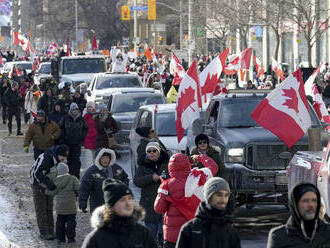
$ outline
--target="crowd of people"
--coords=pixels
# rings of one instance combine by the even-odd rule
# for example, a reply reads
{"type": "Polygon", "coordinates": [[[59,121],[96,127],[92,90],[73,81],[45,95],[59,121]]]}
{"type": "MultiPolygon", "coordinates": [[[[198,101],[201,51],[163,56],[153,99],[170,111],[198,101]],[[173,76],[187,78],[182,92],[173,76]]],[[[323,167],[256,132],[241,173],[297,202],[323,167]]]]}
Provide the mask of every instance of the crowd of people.
{"type": "MultiPolygon", "coordinates": [[[[190,154],[172,154],[159,139],[155,130],[149,127],[138,128],[136,132],[141,137],[137,152],[137,171],[131,181],[142,190],[139,204],[135,203],[127,172],[117,163],[115,145],[110,142],[119,128],[114,118],[103,103],[96,106],[94,102],[87,102],[78,90],[72,95],[69,83],[59,90],[56,83],[52,78],[39,85],[34,84],[33,74],[27,75],[23,68],[16,68],[11,75],[3,74],[0,80],[0,90],[3,124],[8,123],[8,136],[13,134],[12,121],[14,115],[17,123],[16,135],[23,135],[21,125],[21,116],[23,112],[24,123],[28,126],[24,139],[24,151],[28,153],[32,142],[34,162],[30,172],[30,180],[37,221],[41,239],[46,240],[56,239],[59,244],[76,242],[77,215],[78,209],[91,216],[93,231],[87,234],[82,247],[87,248],[110,247],[148,247],[152,248],[221,247],[240,248],[241,242],[237,230],[233,227],[235,200],[227,181],[228,177],[218,148],[211,145],[207,135],[201,133],[195,137],[195,147],[190,154]],[[90,151],[94,159],[82,176],[80,156],[82,147],[90,151]],[[54,200],[57,217],[54,226],[53,209],[54,200]]],[[[291,247],[320,247],[330,242],[329,234],[330,228],[329,219],[325,212],[318,189],[310,184],[300,184],[293,189],[289,199],[291,216],[286,225],[270,230],[268,248],[291,247]]],[[[168,92],[172,85],[173,76],[169,74],[169,59],[165,56],[156,63],[141,58],[125,61],[123,54],[117,53],[109,69],[113,71],[121,70],[136,72],[148,87],[153,87],[154,81],[162,81],[164,95],[168,92]]],[[[211,61],[211,57],[201,57],[198,65],[200,72],[211,61]]],[[[324,96],[329,98],[330,79],[326,78],[322,92],[324,96]]],[[[247,85],[247,89],[256,89],[255,84],[250,80],[247,85]]],[[[183,60],[182,65],[187,68],[187,63],[183,60]]]]}

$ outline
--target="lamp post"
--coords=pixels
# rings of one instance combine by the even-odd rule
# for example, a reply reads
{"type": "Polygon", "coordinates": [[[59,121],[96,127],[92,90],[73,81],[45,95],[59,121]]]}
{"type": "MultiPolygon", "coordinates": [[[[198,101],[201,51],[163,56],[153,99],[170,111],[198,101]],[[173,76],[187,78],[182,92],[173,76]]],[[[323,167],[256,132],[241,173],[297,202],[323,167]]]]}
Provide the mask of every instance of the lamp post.
{"type": "Polygon", "coordinates": [[[75,49],[77,53],[78,51],[78,11],[77,0],[75,0],[75,31],[76,35],[75,33],[76,38],[75,43],[75,49]]]}

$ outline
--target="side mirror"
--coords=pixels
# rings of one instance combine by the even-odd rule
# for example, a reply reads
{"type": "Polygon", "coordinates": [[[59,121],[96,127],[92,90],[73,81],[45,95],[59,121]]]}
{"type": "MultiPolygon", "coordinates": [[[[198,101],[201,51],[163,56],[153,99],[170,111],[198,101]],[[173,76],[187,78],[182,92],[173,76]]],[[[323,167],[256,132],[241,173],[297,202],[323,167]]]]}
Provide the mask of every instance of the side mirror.
{"type": "Polygon", "coordinates": [[[194,136],[199,135],[197,134],[203,133],[203,127],[204,119],[200,118],[196,119],[192,124],[192,132],[194,136]]]}
{"type": "Polygon", "coordinates": [[[293,156],[294,154],[290,152],[282,152],[279,154],[279,158],[285,160],[290,160],[293,156]]]}

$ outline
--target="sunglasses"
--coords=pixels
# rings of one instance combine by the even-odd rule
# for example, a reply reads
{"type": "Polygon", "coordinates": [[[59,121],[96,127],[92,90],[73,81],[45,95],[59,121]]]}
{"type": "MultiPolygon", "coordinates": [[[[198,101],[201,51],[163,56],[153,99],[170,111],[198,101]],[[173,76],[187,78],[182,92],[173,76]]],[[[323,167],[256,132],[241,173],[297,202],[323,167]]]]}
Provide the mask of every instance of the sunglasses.
{"type": "Polygon", "coordinates": [[[153,150],[147,150],[147,153],[150,153],[152,152],[155,153],[159,151],[155,149],[153,150]]]}
{"type": "Polygon", "coordinates": [[[200,141],[198,142],[199,146],[201,144],[207,144],[207,141],[205,140],[200,141]]]}
{"type": "Polygon", "coordinates": [[[154,130],[150,130],[151,133],[154,133],[156,131],[154,130]]]}

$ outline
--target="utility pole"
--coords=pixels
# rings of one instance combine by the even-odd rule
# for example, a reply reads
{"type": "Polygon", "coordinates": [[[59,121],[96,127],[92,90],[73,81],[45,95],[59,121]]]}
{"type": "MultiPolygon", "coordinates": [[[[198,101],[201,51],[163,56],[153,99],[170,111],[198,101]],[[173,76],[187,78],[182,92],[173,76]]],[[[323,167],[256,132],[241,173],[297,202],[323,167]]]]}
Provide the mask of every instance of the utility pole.
{"type": "MultiPolygon", "coordinates": [[[[137,11],[134,11],[134,51],[137,52],[137,11]]],[[[137,6],[137,0],[134,0],[134,6],[137,6]]]]}
{"type": "Polygon", "coordinates": [[[75,33],[76,31],[75,37],[76,35],[75,48],[76,52],[78,52],[78,11],[77,0],[75,0],[75,33]]]}
{"type": "Polygon", "coordinates": [[[193,19],[192,17],[193,9],[192,11],[193,7],[194,0],[189,0],[188,7],[188,33],[189,37],[188,48],[188,62],[189,66],[191,65],[192,61],[192,57],[193,53],[192,44],[191,44],[193,39],[192,24],[193,19]]]}
{"type": "Polygon", "coordinates": [[[182,51],[183,47],[183,21],[182,6],[182,0],[180,0],[180,51],[182,51]]]}

